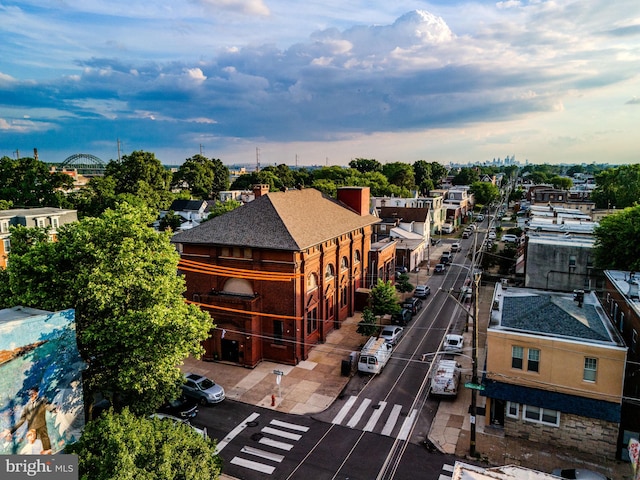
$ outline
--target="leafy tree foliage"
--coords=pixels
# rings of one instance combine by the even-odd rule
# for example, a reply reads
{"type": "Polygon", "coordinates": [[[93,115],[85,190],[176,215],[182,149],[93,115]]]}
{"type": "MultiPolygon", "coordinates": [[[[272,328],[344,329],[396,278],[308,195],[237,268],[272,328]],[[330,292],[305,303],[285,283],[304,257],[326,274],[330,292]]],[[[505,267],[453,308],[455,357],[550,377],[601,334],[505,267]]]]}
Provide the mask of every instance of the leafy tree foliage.
{"type": "Polygon", "coordinates": [[[12,306],[20,304],[52,311],[75,307],[79,351],[88,364],[85,386],[91,393],[100,392],[117,406],[129,405],[134,412],[152,412],[164,401],[178,394],[182,376],[178,366],[188,356],[202,354],[200,342],[207,338],[212,322],[210,316],[195,306],[186,304],[183,297],[185,286],[183,277],[176,275],[179,256],[169,240],[169,234],[160,234],[147,226],[153,218],[150,212],[122,204],[115,210],[108,210],[98,218],[86,218],[79,222],[62,226],[59,230],[57,242],[36,242],[27,251],[10,252],[7,272],[12,306]]]}
{"type": "Polygon", "coordinates": [[[367,336],[371,336],[375,335],[378,331],[379,327],[377,318],[374,314],[370,308],[365,308],[362,313],[362,320],[358,324],[356,332],[362,335],[367,336]]]}
{"type": "Polygon", "coordinates": [[[464,167],[453,177],[452,182],[453,185],[471,185],[474,183],[479,181],[480,177],[478,171],[474,168],[464,167]]]}
{"type": "Polygon", "coordinates": [[[570,178],[566,177],[558,176],[554,176],[549,179],[549,181],[555,188],[560,189],[568,190],[572,187],[573,183],[573,182],[570,178]]]}
{"type": "Polygon", "coordinates": [[[379,278],[377,283],[371,290],[371,302],[373,314],[378,315],[392,314],[400,311],[400,306],[397,301],[397,296],[395,288],[391,281],[383,281],[379,278]]]}
{"type": "Polygon", "coordinates": [[[135,151],[131,154],[123,156],[121,160],[113,160],[108,163],[105,170],[105,176],[112,177],[115,181],[114,194],[130,194],[142,199],[144,203],[155,211],[168,208],[173,198],[170,192],[170,187],[172,175],[170,171],[165,168],[152,152],[135,151]]]}
{"type": "Polygon", "coordinates": [[[185,188],[191,192],[192,197],[199,199],[207,199],[214,198],[218,192],[229,189],[229,169],[218,159],[210,159],[198,154],[186,160],[172,177],[171,184],[173,188],[185,188]]]}
{"type": "Polygon", "coordinates": [[[412,165],[400,162],[386,163],[382,169],[382,173],[386,176],[390,184],[398,186],[410,190],[415,188],[415,176],[412,165]]]}
{"type": "Polygon", "coordinates": [[[411,292],[415,287],[410,282],[410,278],[407,273],[403,273],[398,276],[396,286],[398,291],[405,293],[411,292]]]}
{"type": "Polygon", "coordinates": [[[357,170],[361,173],[376,172],[381,172],[383,168],[381,163],[374,159],[355,158],[349,162],[349,167],[357,170]]]}
{"type": "Polygon", "coordinates": [[[13,202],[8,200],[0,200],[0,211],[3,210],[7,210],[13,207],[13,202]]]}
{"type": "Polygon", "coordinates": [[[606,208],[615,207],[619,209],[623,209],[637,204],[640,198],[640,164],[628,165],[605,170],[595,176],[596,184],[597,185],[591,196],[592,200],[596,203],[596,208],[606,208]]]}
{"type": "Polygon", "coordinates": [[[594,247],[594,263],[597,268],[640,271],[640,245],[637,240],[640,236],[640,206],[633,206],[603,217],[594,232],[596,240],[594,247]]]}
{"type": "Polygon", "coordinates": [[[498,198],[500,194],[498,187],[491,183],[478,181],[471,184],[471,190],[475,197],[476,203],[479,204],[485,205],[489,204],[498,198]]]}
{"type": "Polygon", "coordinates": [[[214,205],[210,210],[209,216],[208,216],[207,220],[214,218],[223,214],[231,211],[243,205],[238,200],[229,199],[224,202],[216,201],[214,205]]]}
{"type": "Polygon", "coordinates": [[[166,231],[168,230],[174,232],[178,230],[182,223],[182,219],[180,215],[176,214],[172,209],[160,219],[159,224],[159,231],[166,231]]]}
{"type": "Polygon", "coordinates": [[[51,174],[46,164],[33,158],[25,157],[15,160],[5,156],[0,159],[0,199],[16,206],[37,207],[61,207],[66,205],[64,193],[57,189],[71,189],[73,185],[73,180],[70,176],[59,172],[51,174]]]}
{"type": "Polygon", "coordinates": [[[78,454],[79,477],[83,480],[209,480],[219,478],[221,473],[221,461],[215,452],[215,443],[208,439],[203,438],[188,425],[175,423],[166,420],[136,417],[126,409],[119,413],[107,412],[98,419],[87,424],[79,441],[67,448],[68,453],[78,454]]]}

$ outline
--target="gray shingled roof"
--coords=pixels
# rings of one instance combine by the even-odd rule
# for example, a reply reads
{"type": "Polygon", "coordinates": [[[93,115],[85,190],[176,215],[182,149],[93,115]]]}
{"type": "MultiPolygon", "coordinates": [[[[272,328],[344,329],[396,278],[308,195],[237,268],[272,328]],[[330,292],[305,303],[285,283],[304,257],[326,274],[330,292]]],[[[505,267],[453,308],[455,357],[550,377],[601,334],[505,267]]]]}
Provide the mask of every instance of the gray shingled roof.
{"type": "Polygon", "coordinates": [[[564,336],[589,340],[602,341],[612,341],[612,340],[594,305],[585,303],[581,308],[570,299],[561,297],[536,295],[528,295],[526,296],[506,296],[503,300],[503,313],[501,323],[502,327],[510,328],[554,336],[564,336]]]}
{"type": "Polygon", "coordinates": [[[269,193],[232,211],[203,223],[197,227],[174,235],[171,242],[189,244],[209,244],[300,251],[356,229],[379,222],[378,218],[370,215],[360,216],[350,209],[314,189],[304,189],[269,193]]]}

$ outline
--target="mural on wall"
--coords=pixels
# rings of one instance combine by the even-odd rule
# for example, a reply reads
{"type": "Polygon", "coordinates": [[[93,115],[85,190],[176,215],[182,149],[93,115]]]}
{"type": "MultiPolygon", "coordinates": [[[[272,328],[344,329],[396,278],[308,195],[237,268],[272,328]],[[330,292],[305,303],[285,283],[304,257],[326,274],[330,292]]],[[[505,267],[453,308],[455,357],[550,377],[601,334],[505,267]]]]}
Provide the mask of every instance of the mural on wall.
{"type": "Polygon", "coordinates": [[[86,367],[77,350],[75,327],[75,310],[67,310],[54,313],[20,307],[0,311],[0,454],[45,454],[61,452],[66,444],[74,442],[80,437],[84,422],[84,413],[82,383],[82,370],[86,367]]]}

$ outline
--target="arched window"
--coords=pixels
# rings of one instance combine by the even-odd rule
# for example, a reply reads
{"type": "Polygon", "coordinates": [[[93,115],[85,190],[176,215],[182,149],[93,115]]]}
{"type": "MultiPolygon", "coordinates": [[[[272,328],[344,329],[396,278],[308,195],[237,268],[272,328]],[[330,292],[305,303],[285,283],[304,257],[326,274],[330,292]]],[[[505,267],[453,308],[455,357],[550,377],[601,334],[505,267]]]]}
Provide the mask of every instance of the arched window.
{"type": "Polygon", "coordinates": [[[335,272],[334,268],[332,264],[328,264],[325,271],[325,279],[333,278],[335,276],[335,272]]]}
{"type": "Polygon", "coordinates": [[[340,266],[341,270],[345,270],[349,268],[349,264],[348,260],[346,256],[343,256],[341,260],[341,264],[340,266]]]}
{"type": "Polygon", "coordinates": [[[360,251],[356,249],[354,257],[355,263],[360,263],[361,259],[360,255],[360,251]]]}
{"type": "Polygon", "coordinates": [[[310,291],[317,288],[318,286],[318,278],[316,274],[317,273],[310,273],[307,278],[307,291],[310,291]]]}
{"type": "Polygon", "coordinates": [[[224,284],[223,292],[241,295],[247,295],[254,296],[254,291],[251,282],[245,279],[231,278],[224,284]]]}

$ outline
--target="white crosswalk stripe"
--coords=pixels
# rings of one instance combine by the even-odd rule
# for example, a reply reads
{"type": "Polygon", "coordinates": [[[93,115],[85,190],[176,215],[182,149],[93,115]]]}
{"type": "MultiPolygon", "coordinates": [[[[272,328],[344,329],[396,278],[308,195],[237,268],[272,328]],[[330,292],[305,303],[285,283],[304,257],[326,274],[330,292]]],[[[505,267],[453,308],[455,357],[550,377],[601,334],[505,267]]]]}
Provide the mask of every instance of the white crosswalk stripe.
{"type": "Polygon", "coordinates": [[[382,400],[375,406],[371,406],[372,400],[367,398],[360,398],[356,396],[351,396],[332,420],[333,424],[344,425],[350,428],[355,428],[362,422],[366,420],[366,423],[362,430],[368,432],[377,432],[386,436],[394,436],[394,431],[398,430],[395,437],[401,440],[407,440],[414,423],[415,423],[418,412],[415,408],[408,414],[398,429],[399,420],[402,414],[403,406],[396,403],[390,410],[386,409],[388,403],[382,400]],[[357,405],[357,408],[352,412],[353,408],[357,405]]]}
{"type": "MultiPolygon", "coordinates": [[[[442,466],[442,470],[446,472],[453,473],[454,469],[454,466],[449,464],[445,464],[442,466]]],[[[439,474],[438,480],[450,480],[452,479],[452,475],[439,474]]]]}
{"type": "MultiPolygon", "coordinates": [[[[285,460],[285,455],[267,450],[269,448],[282,452],[287,452],[294,448],[296,442],[302,438],[303,434],[309,431],[309,427],[302,425],[282,421],[274,419],[270,421],[269,425],[262,428],[261,431],[262,437],[257,441],[264,448],[257,448],[246,445],[241,449],[242,456],[238,455],[233,458],[230,463],[237,466],[270,475],[276,470],[278,464],[285,460]]],[[[254,414],[256,415],[250,419],[255,420],[259,414],[254,414]]]]}

